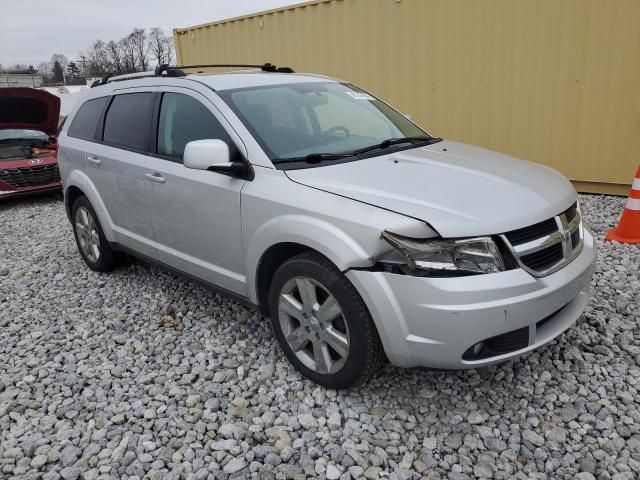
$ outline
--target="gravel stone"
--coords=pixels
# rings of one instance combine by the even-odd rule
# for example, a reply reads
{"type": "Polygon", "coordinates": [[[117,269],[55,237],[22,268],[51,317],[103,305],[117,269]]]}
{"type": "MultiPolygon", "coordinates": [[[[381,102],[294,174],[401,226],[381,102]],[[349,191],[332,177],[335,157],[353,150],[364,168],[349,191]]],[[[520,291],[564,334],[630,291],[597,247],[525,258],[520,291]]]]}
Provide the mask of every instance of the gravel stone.
{"type": "Polygon", "coordinates": [[[477,478],[493,478],[493,470],[490,464],[486,462],[480,462],[473,467],[473,471],[477,478]]]}
{"type": "Polygon", "coordinates": [[[522,434],[523,439],[531,443],[536,446],[542,446],[545,442],[544,438],[542,436],[531,430],[525,430],[522,434]]]}
{"type": "Polygon", "coordinates": [[[485,423],[484,422],[489,418],[489,416],[486,412],[482,411],[473,411],[468,415],[467,420],[472,425],[485,423]]]}
{"type": "Polygon", "coordinates": [[[30,466],[33,468],[38,469],[45,465],[48,461],[48,457],[45,455],[36,455],[31,461],[30,466]]]}
{"type": "Polygon", "coordinates": [[[233,458],[224,466],[223,470],[227,473],[234,473],[238,472],[244,468],[246,467],[246,463],[244,459],[242,458],[233,458]]]}
{"type": "Polygon", "coordinates": [[[327,480],[336,480],[340,478],[341,477],[341,473],[339,469],[334,465],[330,463],[327,467],[326,472],[326,476],[327,480]]]}
{"type": "Polygon", "coordinates": [[[523,357],[479,370],[441,372],[423,369],[398,369],[387,365],[366,385],[347,391],[327,390],[301,378],[278,349],[268,320],[225,297],[212,293],[191,282],[130,259],[110,275],[90,271],[80,259],[60,198],[48,196],[0,203],[0,432],[0,477],[53,480],[169,479],[246,478],[285,479],[312,477],[390,479],[451,478],[622,480],[640,476],[640,338],[637,327],[640,316],[640,247],[601,241],[606,231],[616,223],[625,198],[581,194],[582,213],[597,237],[599,252],[589,305],[581,319],[553,342],[523,357]]]}
{"type": "Polygon", "coordinates": [[[64,467],[60,472],[60,476],[65,480],[77,480],[80,475],[80,469],[77,467],[64,467]]]}
{"type": "Polygon", "coordinates": [[[377,466],[371,466],[364,471],[364,477],[369,480],[375,480],[379,478],[379,476],[381,469],[377,466]]]}
{"type": "Polygon", "coordinates": [[[314,429],[318,427],[318,423],[314,417],[310,414],[303,414],[298,416],[298,421],[303,428],[307,430],[314,429]]]}
{"type": "Polygon", "coordinates": [[[574,478],[576,480],[595,480],[595,479],[594,475],[588,472],[581,472],[577,474],[576,474],[574,478]]]}
{"type": "Polygon", "coordinates": [[[265,456],[264,461],[264,463],[267,464],[275,466],[279,465],[282,461],[281,457],[278,455],[274,453],[269,453],[265,456]]]}

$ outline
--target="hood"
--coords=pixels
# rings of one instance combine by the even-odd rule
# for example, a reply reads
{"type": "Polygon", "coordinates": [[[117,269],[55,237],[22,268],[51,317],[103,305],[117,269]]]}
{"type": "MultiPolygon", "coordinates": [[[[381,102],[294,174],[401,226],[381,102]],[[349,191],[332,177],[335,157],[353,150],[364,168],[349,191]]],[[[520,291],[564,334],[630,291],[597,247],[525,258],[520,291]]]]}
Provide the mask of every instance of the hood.
{"type": "Polygon", "coordinates": [[[52,136],[56,134],[59,120],[60,104],[60,99],[56,96],[45,91],[31,88],[0,88],[0,129],[29,129],[41,131],[52,136]]]}
{"type": "Polygon", "coordinates": [[[551,168],[480,148],[449,141],[444,141],[432,145],[356,161],[322,167],[285,171],[289,178],[296,182],[422,220],[430,224],[442,237],[457,237],[498,234],[528,226],[547,219],[562,212],[576,200],[577,194],[568,180],[551,168]]]}

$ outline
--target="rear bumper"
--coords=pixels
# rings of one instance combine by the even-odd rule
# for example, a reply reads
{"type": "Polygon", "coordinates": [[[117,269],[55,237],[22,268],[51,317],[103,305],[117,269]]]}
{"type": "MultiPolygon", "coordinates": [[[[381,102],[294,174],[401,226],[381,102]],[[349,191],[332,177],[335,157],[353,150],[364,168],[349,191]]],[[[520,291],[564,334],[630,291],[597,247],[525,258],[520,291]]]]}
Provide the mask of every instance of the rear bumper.
{"type": "Polygon", "coordinates": [[[472,368],[496,363],[540,347],[565,331],[580,317],[588,302],[588,292],[595,265],[596,243],[590,232],[585,228],[583,251],[570,263],[560,270],[546,277],[536,278],[521,269],[480,276],[452,278],[422,278],[388,273],[351,270],[346,274],[361,294],[371,313],[390,361],[397,366],[408,367],[420,366],[450,369],[472,368]],[[505,353],[495,353],[478,359],[468,358],[469,349],[479,342],[501,336],[509,342],[517,330],[521,341],[514,343],[515,348],[505,353]]]}
{"type": "Polygon", "coordinates": [[[61,192],[62,190],[62,185],[60,181],[42,185],[27,187],[13,187],[0,183],[0,201],[29,196],[48,193],[61,192]]]}

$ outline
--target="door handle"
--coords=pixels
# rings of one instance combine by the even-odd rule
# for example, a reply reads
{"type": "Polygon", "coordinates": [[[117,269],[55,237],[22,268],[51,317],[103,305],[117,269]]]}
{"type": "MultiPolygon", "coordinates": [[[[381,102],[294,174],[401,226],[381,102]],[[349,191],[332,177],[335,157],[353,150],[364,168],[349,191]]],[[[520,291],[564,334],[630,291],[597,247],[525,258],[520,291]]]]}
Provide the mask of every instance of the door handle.
{"type": "Polygon", "coordinates": [[[101,160],[99,158],[89,155],[91,156],[87,156],[87,161],[92,164],[96,165],[100,165],[101,164],[101,160]]]}
{"type": "Polygon", "coordinates": [[[156,172],[152,173],[145,173],[145,177],[150,180],[157,183],[165,183],[165,178],[160,174],[156,172]]]}

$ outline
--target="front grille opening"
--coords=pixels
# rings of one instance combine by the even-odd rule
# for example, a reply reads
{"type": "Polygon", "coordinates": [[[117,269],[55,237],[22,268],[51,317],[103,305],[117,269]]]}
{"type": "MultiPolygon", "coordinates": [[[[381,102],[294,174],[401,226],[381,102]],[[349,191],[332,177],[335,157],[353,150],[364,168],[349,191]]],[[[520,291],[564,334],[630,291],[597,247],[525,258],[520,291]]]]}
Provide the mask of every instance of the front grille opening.
{"type": "Polygon", "coordinates": [[[571,222],[575,217],[577,213],[577,202],[576,202],[564,212],[567,222],[571,222]]]}
{"type": "Polygon", "coordinates": [[[571,237],[572,245],[572,249],[575,249],[578,245],[580,241],[580,235],[579,228],[572,233],[571,237]]]}
{"type": "Polygon", "coordinates": [[[538,271],[543,271],[554,266],[563,259],[563,253],[562,244],[558,243],[549,247],[524,256],[520,257],[521,262],[530,269],[538,271]]]}
{"type": "Polygon", "coordinates": [[[536,329],[540,329],[551,320],[553,319],[555,315],[559,312],[559,310],[549,315],[536,323],[536,329]]]}
{"type": "Polygon", "coordinates": [[[529,327],[523,327],[488,339],[471,346],[463,355],[463,360],[480,360],[517,351],[526,348],[529,344],[529,327]]]}
{"type": "Polygon", "coordinates": [[[51,164],[49,165],[11,169],[0,169],[0,181],[17,188],[35,186],[61,181],[57,164],[51,164]]]}
{"type": "Polygon", "coordinates": [[[545,236],[555,232],[558,230],[557,224],[554,217],[531,226],[511,231],[505,234],[506,237],[513,246],[520,245],[545,236]]]}
{"type": "Polygon", "coordinates": [[[512,270],[518,268],[518,264],[517,261],[510,251],[505,240],[501,237],[497,236],[493,238],[495,242],[502,257],[506,270],[512,270]]]}
{"type": "Polygon", "coordinates": [[[556,317],[567,305],[565,304],[560,308],[541,320],[536,323],[536,330],[538,330],[545,326],[545,325],[556,317]]]}

